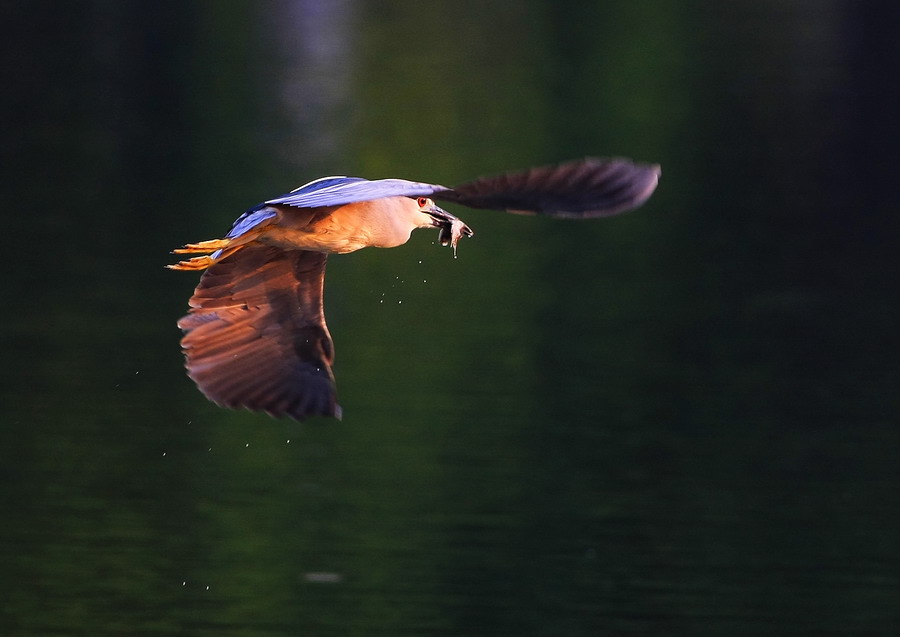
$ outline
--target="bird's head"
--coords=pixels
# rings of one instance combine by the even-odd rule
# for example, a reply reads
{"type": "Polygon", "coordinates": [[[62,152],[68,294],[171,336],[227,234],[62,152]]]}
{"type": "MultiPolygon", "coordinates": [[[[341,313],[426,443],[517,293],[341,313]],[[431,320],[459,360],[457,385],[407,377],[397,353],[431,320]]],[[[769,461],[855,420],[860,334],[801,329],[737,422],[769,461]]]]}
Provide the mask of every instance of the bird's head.
{"type": "Polygon", "coordinates": [[[419,227],[435,227],[440,228],[439,242],[443,246],[451,245],[455,253],[457,242],[461,236],[471,237],[474,233],[467,225],[458,218],[437,206],[431,198],[421,196],[414,199],[419,211],[426,215],[419,227]]]}

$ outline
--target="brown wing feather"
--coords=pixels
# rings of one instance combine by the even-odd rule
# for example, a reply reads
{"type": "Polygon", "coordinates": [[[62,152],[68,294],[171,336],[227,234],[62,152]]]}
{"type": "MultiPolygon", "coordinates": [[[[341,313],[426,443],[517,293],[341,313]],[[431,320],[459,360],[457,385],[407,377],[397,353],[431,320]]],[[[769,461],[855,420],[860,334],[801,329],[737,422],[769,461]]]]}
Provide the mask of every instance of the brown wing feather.
{"type": "Polygon", "coordinates": [[[553,166],[545,166],[514,173],[477,179],[458,186],[450,190],[434,193],[432,198],[455,202],[469,207],[505,210],[516,213],[539,214],[558,217],[585,218],[614,215],[637,207],[647,200],[656,188],[661,171],[658,165],[636,163],[626,159],[609,159],[588,158],[553,166]]]}
{"type": "Polygon", "coordinates": [[[326,255],[314,252],[284,250],[256,246],[244,248],[210,267],[203,275],[190,301],[191,311],[177,323],[186,333],[182,340],[188,374],[209,399],[223,406],[263,411],[275,416],[289,416],[299,420],[313,415],[340,416],[331,367],[333,360],[333,344],[325,323],[322,296],[326,255]]]}

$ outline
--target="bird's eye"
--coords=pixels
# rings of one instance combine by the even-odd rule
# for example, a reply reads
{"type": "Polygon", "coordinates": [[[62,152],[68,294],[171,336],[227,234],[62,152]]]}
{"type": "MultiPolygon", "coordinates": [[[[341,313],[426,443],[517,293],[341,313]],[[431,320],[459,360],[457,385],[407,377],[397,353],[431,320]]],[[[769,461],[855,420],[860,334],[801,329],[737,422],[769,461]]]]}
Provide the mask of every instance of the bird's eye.
{"type": "Polygon", "coordinates": [[[428,198],[424,197],[418,197],[417,199],[417,203],[419,207],[425,207],[430,204],[428,198]]]}

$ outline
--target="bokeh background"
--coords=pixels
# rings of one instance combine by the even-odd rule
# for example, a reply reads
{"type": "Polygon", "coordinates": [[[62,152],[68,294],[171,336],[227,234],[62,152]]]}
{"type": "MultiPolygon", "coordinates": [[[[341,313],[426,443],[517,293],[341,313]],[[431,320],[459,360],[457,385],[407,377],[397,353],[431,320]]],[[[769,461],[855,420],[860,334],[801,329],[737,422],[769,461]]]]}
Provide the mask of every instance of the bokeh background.
{"type": "Polygon", "coordinates": [[[7,635],[892,635],[900,632],[900,379],[896,328],[900,165],[900,4],[891,0],[597,1],[519,0],[180,2],[7,0],[0,6],[3,301],[0,382],[0,633],[7,635]],[[627,156],[663,164],[660,189],[642,210],[613,219],[580,223],[453,209],[477,231],[454,258],[427,232],[395,250],[369,250],[330,259],[326,300],[344,420],[298,423],[220,409],[204,400],[184,374],[175,324],[198,277],[162,269],[180,243],[220,236],[245,208],[321,175],[400,177],[444,183],[587,155],[627,156]]]}

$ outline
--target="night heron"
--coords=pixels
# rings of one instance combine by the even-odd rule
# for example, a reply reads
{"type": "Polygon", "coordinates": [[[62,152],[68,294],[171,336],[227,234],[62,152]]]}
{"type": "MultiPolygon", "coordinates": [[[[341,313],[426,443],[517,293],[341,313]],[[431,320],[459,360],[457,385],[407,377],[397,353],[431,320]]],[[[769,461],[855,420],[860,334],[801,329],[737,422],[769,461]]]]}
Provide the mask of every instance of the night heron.
{"type": "Polygon", "coordinates": [[[474,234],[467,224],[434,204],[435,199],[477,208],[569,218],[589,218],[613,215],[639,206],[654,192],[660,173],[660,166],[619,159],[587,159],[470,181],[454,188],[399,179],[368,180],[354,177],[327,177],[310,182],[289,193],[253,207],[238,218],[225,238],[189,244],[174,252],[204,254],[167,267],[175,270],[205,270],[189,302],[190,312],[177,322],[185,332],[182,342],[188,373],[207,398],[222,406],[254,410],[301,420],[314,415],[340,417],[332,371],[333,342],[326,326],[323,309],[323,287],[326,258],[329,253],[347,253],[366,247],[394,247],[404,244],[416,228],[438,228],[440,244],[455,247],[460,237],[474,234]]]}

